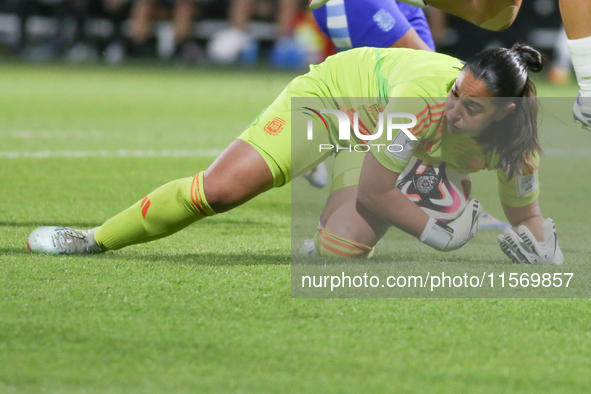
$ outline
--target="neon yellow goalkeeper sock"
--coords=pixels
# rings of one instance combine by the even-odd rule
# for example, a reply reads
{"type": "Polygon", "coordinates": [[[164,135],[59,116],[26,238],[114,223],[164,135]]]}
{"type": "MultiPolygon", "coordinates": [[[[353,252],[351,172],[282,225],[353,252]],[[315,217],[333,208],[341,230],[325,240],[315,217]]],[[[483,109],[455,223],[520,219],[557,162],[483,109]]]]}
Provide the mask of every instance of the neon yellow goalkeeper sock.
{"type": "Polygon", "coordinates": [[[104,250],[116,250],[130,245],[147,242],[168,236],[205,217],[216,214],[206,201],[203,189],[203,171],[195,176],[172,181],[160,187],[129,208],[105,222],[94,234],[97,244],[104,250]]]}
{"type": "Polygon", "coordinates": [[[363,257],[370,258],[373,254],[373,248],[338,235],[323,228],[319,227],[314,239],[316,253],[328,257],[363,257]]]}

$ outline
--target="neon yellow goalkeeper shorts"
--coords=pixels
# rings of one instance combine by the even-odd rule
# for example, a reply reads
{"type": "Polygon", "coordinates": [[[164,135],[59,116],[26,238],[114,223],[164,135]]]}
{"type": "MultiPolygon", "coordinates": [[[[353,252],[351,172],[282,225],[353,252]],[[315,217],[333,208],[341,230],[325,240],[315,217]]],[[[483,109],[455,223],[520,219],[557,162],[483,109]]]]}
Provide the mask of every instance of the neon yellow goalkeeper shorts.
{"type": "MultiPolygon", "coordinates": [[[[330,95],[321,77],[323,65],[311,66],[311,72],[293,79],[269,107],[265,109],[249,127],[237,138],[246,141],[258,151],[267,163],[273,175],[274,181],[274,187],[279,187],[284,185],[323,161],[333,153],[328,150],[321,152],[308,146],[292,147],[292,137],[291,128],[292,124],[291,101],[292,97],[329,97],[330,95]]],[[[327,132],[325,142],[328,143],[329,137],[327,132]]]]}

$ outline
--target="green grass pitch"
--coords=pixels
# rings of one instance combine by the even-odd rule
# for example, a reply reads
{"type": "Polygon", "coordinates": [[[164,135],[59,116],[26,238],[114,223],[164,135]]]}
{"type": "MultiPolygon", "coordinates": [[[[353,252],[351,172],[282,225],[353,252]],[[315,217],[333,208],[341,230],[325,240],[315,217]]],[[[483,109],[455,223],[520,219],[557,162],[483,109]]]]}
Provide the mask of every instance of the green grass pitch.
{"type": "MultiPolygon", "coordinates": [[[[591,384],[591,307],[589,299],[292,299],[290,291],[290,187],[273,190],[241,208],[193,226],[165,240],[92,257],[32,256],[25,247],[26,234],[39,225],[96,226],[165,182],[201,171],[281,90],[294,75],[261,71],[240,71],[42,67],[0,65],[2,79],[0,105],[0,393],[350,393],[373,392],[439,393],[500,392],[588,392],[591,384]],[[183,156],[183,151],[201,149],[201,155],[183,156]]],[[[549,136],[544,145],[573,149],[580,155],[549,156],[541,176],[545,191],[541,207],[555,217],[566,258],[581,267],[591,255],[588,202],[588,149],[591,135],[580,131],[565,142],[549,136]]],[[[479,233],[467,253],[468,259],[504,264],[491,233],[479,233]]],[[[540,82],[542,96],[575,96],[577,87],[555,88],[540,82]]],[[[417,242],[403,237],[406,249],[397,250],[398,259],[416,255],[417,242]]],[[[500,215],[500,205],[489,191],[479,196],[493,214],[500,215]]],[[[490,184],[490,173],[474,179],[475,187],[490,184]]],[[[429,254],[429,263],[437,264],[438,254],[429,254]]],[[[457,251],[451,259],[461,259],[463,251],[457,251]]]]}

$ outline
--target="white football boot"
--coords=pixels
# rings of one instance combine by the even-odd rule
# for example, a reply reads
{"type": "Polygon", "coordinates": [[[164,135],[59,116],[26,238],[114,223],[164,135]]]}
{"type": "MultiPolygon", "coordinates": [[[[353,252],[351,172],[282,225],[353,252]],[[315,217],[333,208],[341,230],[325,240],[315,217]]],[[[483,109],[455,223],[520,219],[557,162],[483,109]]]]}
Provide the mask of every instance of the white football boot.
{"type": "Polygon", "coordinates": [[[35,229],[28,237],[27,242],[27,246],[31,252],[35,253],[54,254],[93,254],[105,252],[97,245],[94,239],[94,234],[98,227],[90,230],[82,230],[72,229],[65,227],[45,226],[35,229]]]}
{"type": "Polygon", "coordinates": [[[305,255],[311,255],[315,254],[316,250],[315,249],[314,239],[305,239],[303,244],[299,251],[300,254],[305,255]]]}
{"type": "Polygon", "coordinates": [[[591,97],[582,97],[579,92],[576,100],[573,106],[573,116],[575,122],[580,122],[585,129],[591,130],[591,97]]]}
{"type": "Polygon", "coordinates": [[[478,218],[478,230],[503,230],[511,227],[511,225],[496,218],[490,214],[484,211],[481,211],[478,218]]]}
{"type": "Polygon", "coordinates": [[[324,188],[328,183],[328,174],[326,166],[323,161],[319,165],[303,174],[303,177],[313,186],[317,188],[324,188]]]}

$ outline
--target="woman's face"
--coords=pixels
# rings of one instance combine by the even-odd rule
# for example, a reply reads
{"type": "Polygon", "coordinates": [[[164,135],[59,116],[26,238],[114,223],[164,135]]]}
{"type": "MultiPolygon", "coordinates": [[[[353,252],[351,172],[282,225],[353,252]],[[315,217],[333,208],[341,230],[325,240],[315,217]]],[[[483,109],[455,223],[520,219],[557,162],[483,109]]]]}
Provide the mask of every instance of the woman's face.
{"type": "Polygon", "coordinates": [[[483,130],[493,121],[500,120],[516,107],[513,103],[506,107],[500,108],[494,101],[483,80],[475,78],[470,71],[464,70],[460,74],[449,92],[445,105],[444,110],[446,117],[446,122],[445,126],[447,131],[455,135],[476,136],[483,130]]]}

